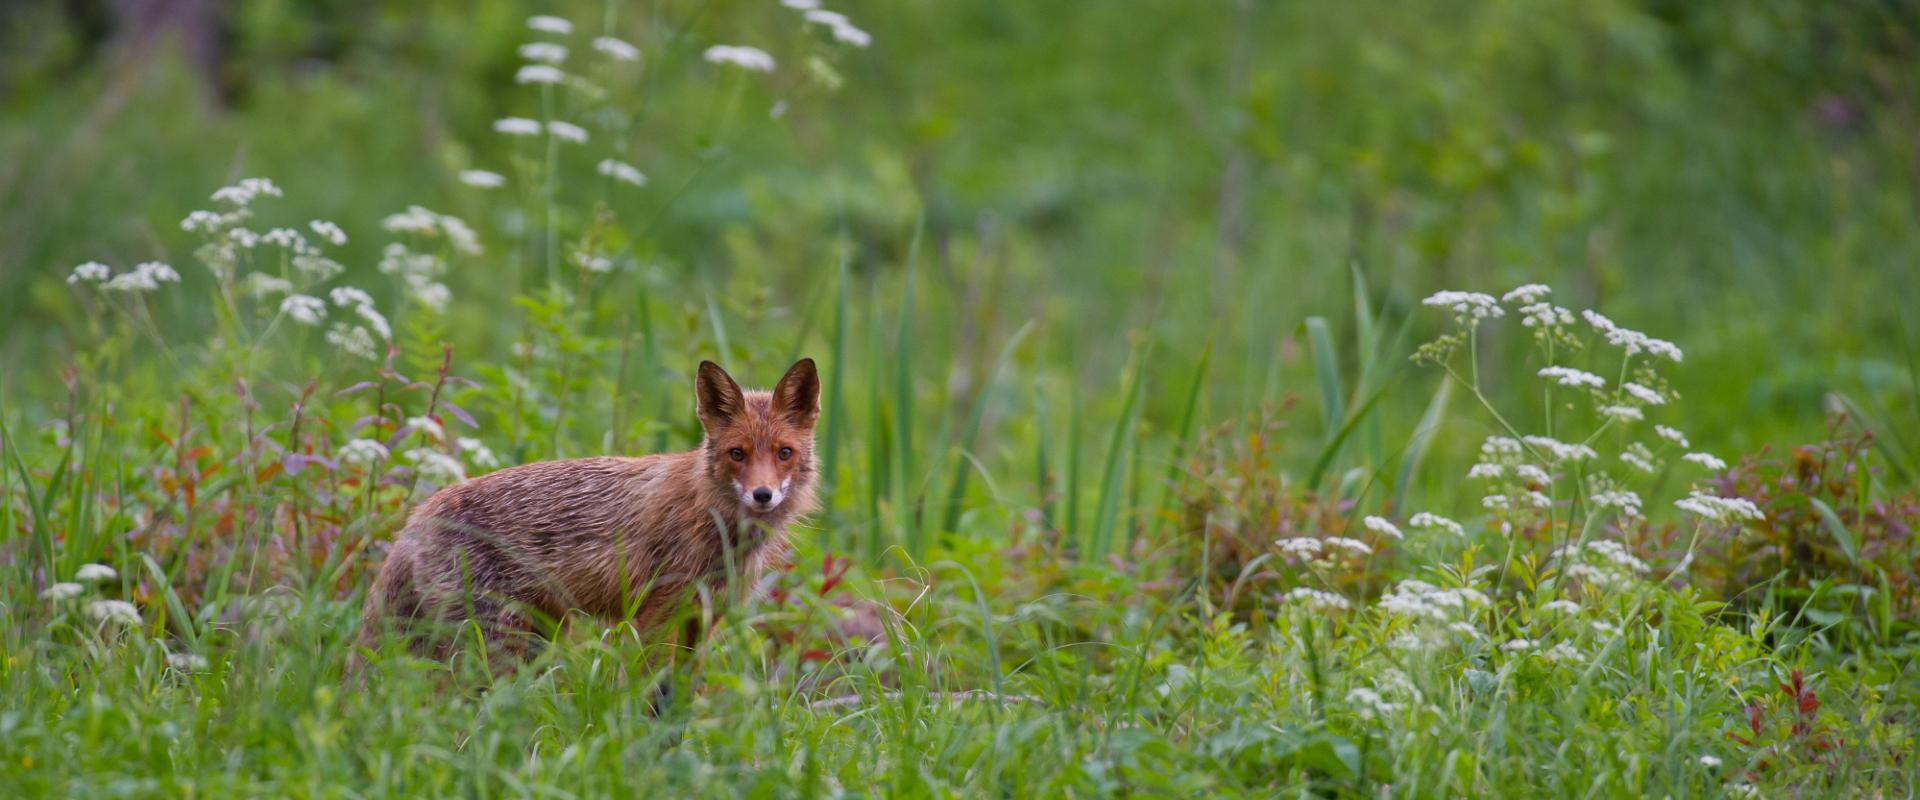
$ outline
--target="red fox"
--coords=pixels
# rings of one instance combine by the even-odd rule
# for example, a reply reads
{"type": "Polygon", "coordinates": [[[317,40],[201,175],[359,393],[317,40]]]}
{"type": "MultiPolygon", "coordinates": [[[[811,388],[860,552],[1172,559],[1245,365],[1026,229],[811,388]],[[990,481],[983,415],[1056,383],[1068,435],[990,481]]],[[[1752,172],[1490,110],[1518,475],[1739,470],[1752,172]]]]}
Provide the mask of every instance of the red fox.
{"type": "Polygon", "coordinates": [[[422,626],[438,626],[443,633],[471,621],[484,632],[494,670],[510,669],[525,657],[537,627],[580,611],[610,622],[631,619],[641,631],[655,631],[683,610],[683,604],[702,583],[721,599],[787,559],[786,525],[816,508],[814,432],[820,411],[820,384],[814,361],[804,358],[793,365],[772,391],[743,391],[723,369],[709,360],[700,363],[696,383],[697,414],[705,432],[703,444],[694,451],[634,457],[596,457],[535,463],[494,472],[440,490],[413,511],[366,599],[361,644],[371,648],[389,622],[411,634],[416,651],[445,659],[451,642],[420,637],[422,626]]]}

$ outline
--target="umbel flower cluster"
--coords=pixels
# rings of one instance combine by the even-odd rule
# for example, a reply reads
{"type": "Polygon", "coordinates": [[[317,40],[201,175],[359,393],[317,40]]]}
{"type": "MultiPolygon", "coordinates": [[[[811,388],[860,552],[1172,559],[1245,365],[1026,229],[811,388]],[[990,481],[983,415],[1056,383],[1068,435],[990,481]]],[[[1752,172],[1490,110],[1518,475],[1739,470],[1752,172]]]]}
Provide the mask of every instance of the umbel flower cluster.
{"type": "MultiPolygon", "coordinates": [[[[1548,665],[1582,662],[1601,643],[1633,624],[1631,605],[1604,601],[1643,589],[1653,568],[1634,553],[1629,539],[1652,507],[1643,495],[1666,476],[1703,479],[1728,467],[1712,453],[1692,450],[1686,433],[1657,420],[1680,400],[1663,373],[1684,362],[1678,345],[1622,326],[1592,310],[1577,312],[1554,304],[1550,287],[1531,283],[1497,297],[1479,292],[1441,291],[1423,302],[1447,314],[1451,324],[1443,335],[1419,348],[1414,360],[1439,367],[1479,399],[1498,432],[1484,438],[1463,475],[1481,489],[1479,503],[1460,522],[1429,510],[1414,513],[1401,522],[1381,516],[1366,516],[1357,527],[1366,540],[1335,536],[1302,536],[1275,541],[1275,559],[1315,586],[1293,587],[1279,599],[1317,619],[1362,613],[1389,633],[1393,649],[1431,653],[1443,648],[1471,648],[1504,659],[1537,659],[1548,665]],[[1448,542],[1477,539],[1505,551],[1505,560],[1467,572],[1436,565],[1426,569],[1433,579],[1404,579],[1388,588],[1370,608],[1337,590],[1340,572],[1362,573],[1391,549],[1424,539],[1418,553],[1445,549],[1448,542]],[[1521,430],[1482,392],[1479,338],[1511,316],[1528,332],[1541,361],[1517,371],[1533,382],[1525,394],[1541,398],[1536,430],[1521,430]],[[1522,557],[1538,567],[1540,579],[1514,596],[1515,584],[1492,578],[1522,557]]],[[[1762,518],[1762,511],[1745,499],[1719,496],[1703,482],[1696,482],[1669,506],[1694,523],[1694,546],[1702,528],[1745,524],[1762,518]]],[[[1377,686],[1354,688],[1347,697],[1356,714],[1366,717],[1417,710],[1420,694],[1402,681],[1382,680],[1377,686]]],[[[1674,573],[1690,564],[1692,545],[1674,573]]]]}

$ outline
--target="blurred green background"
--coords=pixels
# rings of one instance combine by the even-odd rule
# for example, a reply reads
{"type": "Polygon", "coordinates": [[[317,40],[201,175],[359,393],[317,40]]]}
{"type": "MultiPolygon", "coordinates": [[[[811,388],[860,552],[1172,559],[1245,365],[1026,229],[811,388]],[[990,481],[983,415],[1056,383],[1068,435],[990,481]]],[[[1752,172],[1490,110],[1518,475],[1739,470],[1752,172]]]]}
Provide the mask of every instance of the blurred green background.
{"type": "MultiPolygon", "coordinates": [[[[628,297],[646,293],[673,380],[718,344],[705,314],[725,315],[733,356],[764,382],[794,350],[822,351],[843,237],[860,314],[850,352],[865,356],[911,297],[914,390],[929,403],[964,407],[1014,329],[1035,323],[1016,365],[1033,385],[1070,388],[1114,415],[1133,345],[1152,340],[1145,424],[1174,425],[1192,363],[1210,342],[1215,353],[1199,420],[1222,421],[1289,392],[1313,398],[1313,366],[1299,334],[1308,315],[1328,316],[1343,343],[1354,336],[1356,274],[1383,320],[1414,319],[1412,336],[1380,345],[1392,365],[1439,320],[1417,301],[1438,288],[1499,292],[1522,282],[1552,283],[1563,304],[1590,307],[1687,348],[1681,414],[1698,441],[1728,454],[1823,436],[1827,392],[1844,391],[1900,429],[1916,428],[1913,303],[1920,300],[1920,4],[1903,0],[1705,4],[1655,0],[1440,2],[1102,2],[901,0],[836,4],[874,37],[871,48],[828,47],[775,0],[673,0],[655,3],[275,2],[25,2],[0,9],[0,351],[13,408],[42,408],[59,396],[57,367],[87,347],[87,317],[63,278],[80,261],[170,260],[199,283],[179,221],[216,187],[247,174],[274,178],[291,219],[335,219],[355,237],[340,255],[351,280],[375,276],[379,220],[416,202],[502,232],[526,229],[525,212],[486,200],[454,178],[465,167],[510,171],[513,141],[490,132],[491,120],[536,109],[536,94],[512,81],[529,13],[558,13],[625,36],[647,53],[640,82],[615,86],[638,106],[628,154],[653,180],[612,205],[634,232],[635,271],[609,291],[608,332],[634,324],[628,297]],[[699,61],[701,49],[722,42],[764,46],[783,62],[766,80],[743,80],[699,61]],[[924,226],[918,283],[900,286],[917,225],[924,226]]],[[[510,297],[536,282],[527,248],[504,243],[449,278],[457,299],[441,333],[462,353],[502,354],[520,327],[510,297]]],[[[207,312],[189,291],[155,305],[169,330],[210,330],[207,312]]],[[[1390,418],[1410,420],[1428,400],[1433,374],[1382,404],[1390,418]]]]}

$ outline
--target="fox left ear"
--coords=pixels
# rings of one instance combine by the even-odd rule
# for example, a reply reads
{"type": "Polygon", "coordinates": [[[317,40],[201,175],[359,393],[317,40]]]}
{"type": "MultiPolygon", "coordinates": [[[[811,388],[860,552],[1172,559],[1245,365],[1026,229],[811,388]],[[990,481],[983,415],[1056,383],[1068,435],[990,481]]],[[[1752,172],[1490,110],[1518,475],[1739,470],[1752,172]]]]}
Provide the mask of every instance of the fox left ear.
{"type": "Polygon", "coordinates": [[[790,368],[773,390],[773,409],[790,423],[811,429],[820,414],[820,384],[815,363],[811,358],[803,358],[790,368]]]}

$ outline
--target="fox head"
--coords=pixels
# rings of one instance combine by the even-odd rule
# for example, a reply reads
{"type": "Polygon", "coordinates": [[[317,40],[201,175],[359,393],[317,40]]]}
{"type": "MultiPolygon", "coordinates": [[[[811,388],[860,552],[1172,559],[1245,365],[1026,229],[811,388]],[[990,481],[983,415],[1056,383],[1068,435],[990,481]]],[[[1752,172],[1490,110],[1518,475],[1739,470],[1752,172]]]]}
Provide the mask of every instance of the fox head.
{"type": "Polygon", "coordinates": [[[815,467],[813,454],[814,432],[820,409],[820,383],[813,359],[800,359],[770,391],[743,391],[721,367],[710,361],[700,363],[696,384],[698,415],[705,431],[704,454],[709,474],[723,496],[734,498],[748,515],[761,518],[783,518],[810,510],[815,467]]]}

